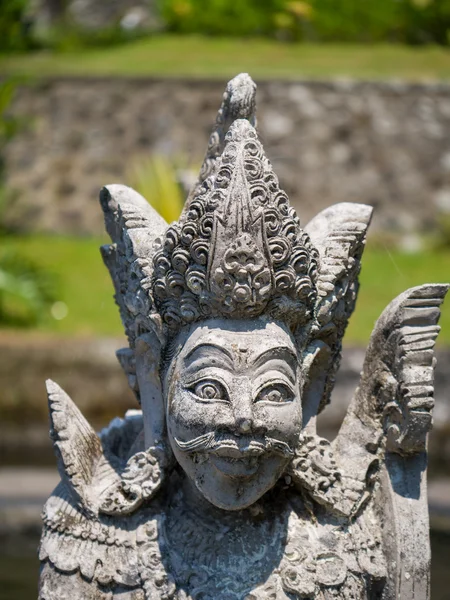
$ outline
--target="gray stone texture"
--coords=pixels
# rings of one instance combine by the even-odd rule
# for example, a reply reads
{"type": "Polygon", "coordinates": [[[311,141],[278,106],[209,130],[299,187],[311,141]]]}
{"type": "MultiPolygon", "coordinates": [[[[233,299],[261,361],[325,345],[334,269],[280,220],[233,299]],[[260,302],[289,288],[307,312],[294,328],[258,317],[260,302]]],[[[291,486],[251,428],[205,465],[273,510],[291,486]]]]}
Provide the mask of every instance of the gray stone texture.
{"type": "MultiPolygon", "coordinates": [[[[320,210],[338,202],[358,202],[370,204],[376,209],[372,229],[401,230],[408,244],[408,233],[415,230],[425,230],[434,224],[439,212],[450,212],[450,85],[444,84],[258,81],[258,128],[266,150],[283,187],[305,223],[320,210]]],[[[82,232],[101,233],[104,226],[94,198],[105,181],[126,182],[126,162],[134,155],[157,153],[172,156],[184,155],[195,165],[200,163],[213,118],[222,94],[222,83],[213,81],[87,78],[57,78],[45,80],[20,89],[13,106],[13,112],[31,117],[31,128],[9,144],[6,154],[8,185],[16,191],[17,200],[8,212],[8,220],[22,228],[77,233],[82,232]]]]}

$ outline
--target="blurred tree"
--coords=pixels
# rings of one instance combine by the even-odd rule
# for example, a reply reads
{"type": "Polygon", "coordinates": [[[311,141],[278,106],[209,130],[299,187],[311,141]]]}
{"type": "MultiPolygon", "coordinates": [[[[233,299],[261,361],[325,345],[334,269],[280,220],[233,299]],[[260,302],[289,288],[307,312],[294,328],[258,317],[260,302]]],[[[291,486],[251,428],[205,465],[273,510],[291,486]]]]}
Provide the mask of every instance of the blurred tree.
{"type": "Polygon", "coordinates": [[[403,10],[404,0],[366,0],[362,1],[348,0],[310,0],[311,6],[311,22],[314,33],[319,40],[328,41],[353,42],[362,42],[393,41],[402,36],[403,24],[403,10]]]}
{"type": "Polygon", "coordinates": [[[404,18],[406,25],[406,30],[405,41],[413,44],[422,43],[436,43],[444,45],[449,45],[450,41],[450,0],[408,0],[404,2],[404,18]]]}
{"type": "Polygon", "coordinates": [[[23,51],[28,49],[32,46],[31,23],[27,17],[27,11],[29,0],[0,0],[0,52],[11,51],[23,51]]]}
{"type": "Polygon", "coordinates": [[[238,2],[229,2],[229,0],[160,0],[159,7],[163,20],[169,30],[182,33],[202,33],[210,35],[267,35],[273,33],[274,27],[274,15],[284,12],[286,0],[242,0],[238,2]]]}
{"type": "Polygon", "coordinates": [[[211,35],[237,36],[256,35],[270,36],[288,40],[303,40],[331,42],[376,42],[437,43],[446,45],[450,44],[450,0],[241,0],[237,3],[226,0],[159,0],[159,10],[168,30],[180,33],[197,33],[211,35]]]}

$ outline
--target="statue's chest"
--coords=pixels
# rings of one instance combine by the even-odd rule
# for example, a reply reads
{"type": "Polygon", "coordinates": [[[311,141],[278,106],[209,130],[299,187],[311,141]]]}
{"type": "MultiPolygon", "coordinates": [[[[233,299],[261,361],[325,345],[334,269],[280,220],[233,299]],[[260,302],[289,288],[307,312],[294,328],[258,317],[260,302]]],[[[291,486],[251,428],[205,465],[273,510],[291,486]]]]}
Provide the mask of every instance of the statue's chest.
{"type": "Polygon", "coordinates": [[[178,586],[183,588],[191,598],[200,597],[222,599],[244,598],[249,592],[268,579],[282,560],[287,538],[287,530],[280,518],[242,520],[224,517],[223,521],[202,518],[197,514],[183,510],[178,506],[169,513],[162,526],[160,540],[164,559],[178,586]]]}
{"type": "Polygon", "coordinates": [[[367,575],[378,577],[383,573],[374,573],[372,565],[378,561],[376,543],[357,524],[353,529],[335,524],[312,522],[286,507],[277,514],[257,515],[250,519],[227,518],[212,520],[188,510],[176,503],[160,522],[158,541],[161,565],[168,578],[167,589],[172,585],[172,598],[182,599],[247,600],[283,600],[297,598],[352,598],[360,600],[368,598],[367,575]]]}

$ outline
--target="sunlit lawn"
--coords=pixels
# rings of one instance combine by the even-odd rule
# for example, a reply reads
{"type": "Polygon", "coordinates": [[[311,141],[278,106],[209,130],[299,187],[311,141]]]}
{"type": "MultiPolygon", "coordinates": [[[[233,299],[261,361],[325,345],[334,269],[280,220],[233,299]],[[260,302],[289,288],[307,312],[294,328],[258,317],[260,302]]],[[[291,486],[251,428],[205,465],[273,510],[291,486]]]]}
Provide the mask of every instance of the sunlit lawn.
{"type": "MultiPolygon", "coordinates": [[[[98,247],[107,240],[54,237],[34,235],[35,236],[7,238],[3,243],[16,248],[56,274],[59,281],[59,299],[68,306],[67,317],[57,321],[49,314],[38,328],[42,331],[82,335],[115,335],[123,333],[117,310],[112,297],[112,284],[107,271],[102,262],[98,247]]],[[[397,251],[379,250],[369,245],[365,252],[361,277],[361,288],[356,311],[349,326],[346,337],[347,343],[363,343],[367,341],[375,321],[386,306],[395,296],[410,287],[429,282],[444,282],[450,280],[450,251],[442,252],[424,251],[417,254],[408,254],[397,251]]],[[[440,343],[450,343],[450,300],[444,308],[441,322],[442,328],[440,343]]]]}
{"type": "Polygon", "coordinates": [[[0,73],[22,75],[33,77],[46,76],[177,76],[225,78],[246,70],[256,78],[309,78],[352,77],[361,79],[398,78],[414,80],[441,79],[450,79],[450,54],[448,50],[438,46],[410,47],[395,45],[291,44],[261,39],[206,38],[198,36],[157,35],[149,38],[105,49],[90,49],[61,53],[45,51],[13,56],[0,56],[0,73]]]}
{"type": "Polygon", "coordinates": [[[108,272],[102,262],[99,246],[107,241],[106,239],[69,238],[35,235],[24,237],[10,237],[1,240],[2,246],[12,246],[44,268],[55,274],[59,299],[67,305],[68,311],[66,317],[60,320],[54,319],[49,312],[37,329],[68,334],[90,335],[88,334],[113,335],[122,333],[121,324],[117,310],[112,297],[112,283],[108,272]]]}
{"type": "MultiPolygon", "coordinates": [[[[346,336],[346,342],[357,343],[366,342],[370,335],[374,323],[378,318],[383,310],[397,295],[411,287],[427,283],[443,283],[450,282],[450,250],[445,251],[425,251],[413,254],[398,251],[374,249],[369,244],[364,254],[360,279],[361,285],[356,310],[349,324],[346,336]]],[[[442,328],[438,343],[450,343],[450,297],[443,306],[440,324],[442,328]]]]}

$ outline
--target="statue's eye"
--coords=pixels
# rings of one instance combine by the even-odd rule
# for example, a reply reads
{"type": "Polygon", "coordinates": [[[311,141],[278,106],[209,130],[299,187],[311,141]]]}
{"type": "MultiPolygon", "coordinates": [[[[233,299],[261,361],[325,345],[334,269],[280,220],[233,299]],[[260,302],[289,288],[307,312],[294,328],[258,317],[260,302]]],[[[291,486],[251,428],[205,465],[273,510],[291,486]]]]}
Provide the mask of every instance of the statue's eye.
{"type": "Polygon", "coordinates": [[[291,389],[287,385],[280,383],[275,383],[277,384],[272,384],[265,387],[259,392],[256,398],[255,402],[262,402],[260,401],[275,403],[280,403],[292,401],[294,395],[291,389]]]}
{"type": "Polygon", "coordinates": [[[197,382],[191,389],[195,395],[201,399],[206,400],[228,400],[228,396],[224,386],[220,383],[214,380],[202,380],[204,381],[197,382]]]}

